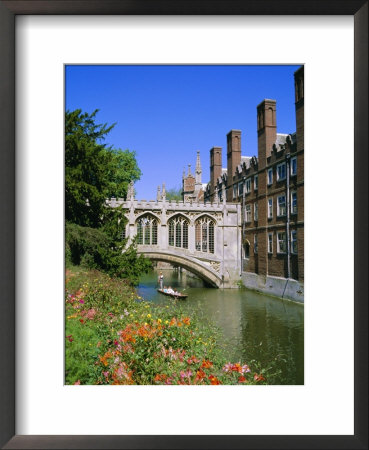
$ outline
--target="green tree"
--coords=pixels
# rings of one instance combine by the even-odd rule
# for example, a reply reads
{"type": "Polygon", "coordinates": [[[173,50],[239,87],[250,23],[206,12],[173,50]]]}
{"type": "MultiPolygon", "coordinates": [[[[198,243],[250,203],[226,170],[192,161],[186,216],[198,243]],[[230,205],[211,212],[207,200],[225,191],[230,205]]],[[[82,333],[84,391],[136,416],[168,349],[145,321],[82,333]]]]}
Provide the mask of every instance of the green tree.
{"type": "Polygon", "coordinates": [[[125,198],[127,193],[128,184],[132,181],[138,181],[142,174],[137,164],[135,151],[116,149],[110,149],[113,160],[113,166],[111,172],[109,173],[110,183],[108,197],[125,198]]]}
{"type": "Polygon", "coordinates": [[[173,187],[175,188],[171,188],[166,191],[166,199],[170,201],[171,200],[180,201],[183,199],[182,196],[182,189],[178,187],[173,187]]]}
{"type": "Polygon", "coordinates": [[[141,174],[136,162],[135,153],[128,150],[123,151],[106,145],[104,141],[107,135],[115,125],[97,124],[96,119],[97,110],[90,114],[77,109],[71,112],[67,110],[65,120],[65,212],[66,220],[73,223],[94,228],[100,227],[103,223],[106,198],[114,197],[126,197],[128,183],[132,180],[136,181],[140,178],[141,174]]]}
{"type": "Polygon", "coordinates": [[[66,265],[73,264],[101,270],[115,276],[126,279],[132,284],[137,284],[140,274],[151,268],[151,262],[137,253],[136,242],[131,243],[127,248],[123,233],[127,221],[121,208],[111,208],[107,206],[105,200],[111,197],[125,197],[129,182],[138,180],[142,174],[136,163],[135,153],[128,150],[122,150],[107,146],[104,142],[106,136],[115,125],[99,124],[95,123],[97,110],[91,114],[85,113],[78,109],[71,112],[67,110],[65,120],[65,206],[66,228],[66,265]]]}

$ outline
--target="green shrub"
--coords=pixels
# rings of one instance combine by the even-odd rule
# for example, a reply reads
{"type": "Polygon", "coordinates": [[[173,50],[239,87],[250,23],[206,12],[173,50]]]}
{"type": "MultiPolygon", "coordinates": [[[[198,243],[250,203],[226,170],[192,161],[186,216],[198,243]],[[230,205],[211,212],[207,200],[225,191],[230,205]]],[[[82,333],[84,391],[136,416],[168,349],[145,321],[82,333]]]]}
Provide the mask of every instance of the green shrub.
{"type": "Polygon", "coordinates": [[[84,227],[76,224],[66,223],[66,258],[67,268],[71,265],[100,270],[112,276],[118,277],[126,280],[133,285],[137,284],[141,274],[146,272],[151,269],[152,265],[150,261],[143,256],[137,254],[137,250],[135,242],[123,251],[125,241],[116,242],[109,228],[109,232],[103,229],[84,227]]]}

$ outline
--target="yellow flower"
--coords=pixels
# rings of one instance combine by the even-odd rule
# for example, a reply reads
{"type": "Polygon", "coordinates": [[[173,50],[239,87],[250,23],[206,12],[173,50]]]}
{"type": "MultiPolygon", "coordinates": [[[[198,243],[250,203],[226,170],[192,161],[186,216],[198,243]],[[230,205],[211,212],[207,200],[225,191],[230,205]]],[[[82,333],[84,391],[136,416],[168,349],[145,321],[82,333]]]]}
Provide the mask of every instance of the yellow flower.
{"type": "Polygon", "coordinates": [[[148,322],[147,324],[145,321],[144,326],[148,326],[148,322]]]}
{"type": "Polygon", "coordinates": [[[170,322],[167,320],[166,319],[165,324],[168,324],[170,322]]]}
{"type": "Polygon", "coordinates": [[[147,317],[150,318],[151,318],[151,314],[147,314],[147,317]]]}
{"type": "Polygon", "coordinates": [[[158,323],[162,323],[162,320],[160,318],[156,321],[158,321],[158,323]]]}

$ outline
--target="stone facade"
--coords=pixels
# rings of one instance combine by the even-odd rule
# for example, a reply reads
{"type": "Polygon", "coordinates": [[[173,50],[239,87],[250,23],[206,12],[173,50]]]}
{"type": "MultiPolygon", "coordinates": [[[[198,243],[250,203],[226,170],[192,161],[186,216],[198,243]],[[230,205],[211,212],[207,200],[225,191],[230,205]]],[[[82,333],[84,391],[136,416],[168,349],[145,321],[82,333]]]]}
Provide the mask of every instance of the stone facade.
{"type": "Polygon", "coordinates": [[[138,234],[138,251],[153,260],[168,262],[175,265],[179,265],[195,273],[211,285],[216,287],[233,288],[237,286],[241,278],[241,205],[237,204],[193,202],[185,202],[167,201],[164,194],[158,201],[137,201],[131,191],[127,200],[119,199],[113,199],[107,200],[107,205],[114,208],[121,207],[125,213],[127,223],[123,237],[128,238],[128,243],[138,234]]]}

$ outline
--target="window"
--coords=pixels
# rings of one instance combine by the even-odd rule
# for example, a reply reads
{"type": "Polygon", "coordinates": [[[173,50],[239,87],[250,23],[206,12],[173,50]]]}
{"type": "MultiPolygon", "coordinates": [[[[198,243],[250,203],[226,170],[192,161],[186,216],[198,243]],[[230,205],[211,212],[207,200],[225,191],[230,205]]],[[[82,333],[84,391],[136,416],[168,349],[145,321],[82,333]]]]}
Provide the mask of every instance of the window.
{"type": "Polygon", "coordinates": [[[296,230],[292,230],[291,233],[291,253],[296,254],[297,254],[297,232],[296,230]]]}
{"type": "Polygon", "coordinates": [[[295,176],[297,173],[297,157],[293,157],[292,159],[291,157],[290,168],[290,172],[291,176],[295,176]]]}
{"type": "Polygon", "coordinates": [[[233,187],[233,199],[237,198],[237,189],[238,185],[236,184],[234,184],[233,187]]]}
{"type": "Polygon", "coordinates": [[[149,215],[144,216],[140,217],[137,223],[138,244],[145,245],[157,245],[157,232],[158,222],[156,218],[149,215]]]}
{"type": "Polygon", "coordinates": [[[258,190],[258,175],[255,175],[254,178],[254,189],[255,191],[258,190]]]}
{"type": "Polygon", "coordinates": [[[251,205],[246,205],[245,208],[245,221],[247,222],[251,222],[251,205]]]}
{"type": "Polygon", "coordinates": [[[277,165],[277,181],[280,181],[285,179],[286,177],[286,164],[284,163],[277,165]]]}
{"type": "Polygon", "coordinates": [[[268,253],[272,254],[273,252],[273,233],[268,233],[268,253]]]}
{"type": "Polygon", "coordinates": [[[286,199],[285,195],[281,195],[283,196],[278,196],[277,211],[277,216],[285,216],[286,214],[286,199]]]}
{"type": "Polygon", "coordinates": [[[169,246],[173,246],[179,248],[188,248],[188,220],[181,216],[177,216],[169,220],[168,224],[169,240],[168,238],[169,246]]]}
{"type": "Polygon", "coordinates": [[[195,221],[195,247],[197,251],[207,252],[214,253],[214,234],[215,222],[211,219],[207,217],[203,217],[195,221]]]}
{"type": "Polygon", "coordinates": [[[251,178],[247,178],[249,179],[246,179],[246,188],[245,192],[248,193],[251,191],[251,178]]]}
{"type": "Polygon", "coordinates": [[[126,227],[125,224],[119,234],[119,239],[122,240],[126,239],[126,227]]]}
{"type": "Polygon", "coordinates": [[[273,169],[271,168],[269,168],[267,172],[267,183],[268,185],[272,185],[273,181],[273,169]]]}
{"type": "Polygon", "coordinates": [[[291,194],[291,214],[297,214],[297,193],[296,191],[292,191],[291,194]]]}
{"type": "Polygon", "coordinates": [[[277,252],[280,253],[285,253],[286,251],[286,236],[285,232],[278,232],[277,235],[277,252]]]}
{"type": "Polygon", "coordinates": [[[242,196],[243,194],[243,182],[239,182],[238,184],[238,188],[239,196],[242,196]]]}
{"type": "Polygon", "coordinates": [[[268,200],[268,218],[272,218],[273,216],[273,200],[274,199],[270,198],[268,200]]]}
{"type": "Polygon", "coordinates": [[[258,221],[258,203],[255,203],[254,206],[254,221],[258,221]]]}
{"type": "Polygon", "coordinates": [[[258,237],[255,233],[254,238],[254,253],[257,254],[258,252],[258,237]]]}

